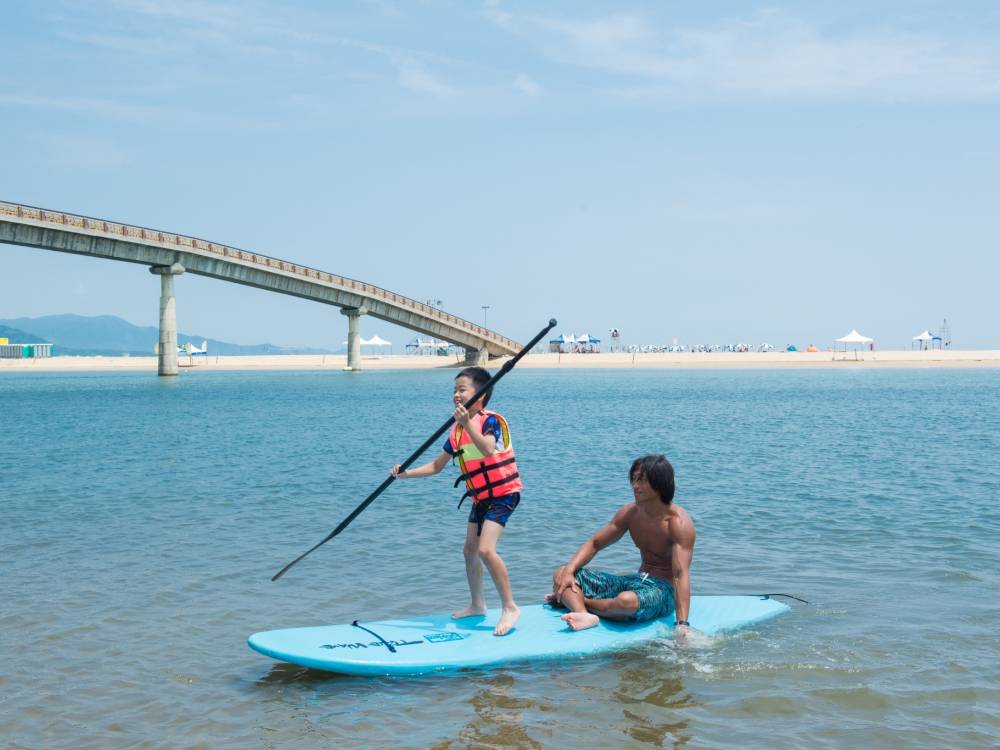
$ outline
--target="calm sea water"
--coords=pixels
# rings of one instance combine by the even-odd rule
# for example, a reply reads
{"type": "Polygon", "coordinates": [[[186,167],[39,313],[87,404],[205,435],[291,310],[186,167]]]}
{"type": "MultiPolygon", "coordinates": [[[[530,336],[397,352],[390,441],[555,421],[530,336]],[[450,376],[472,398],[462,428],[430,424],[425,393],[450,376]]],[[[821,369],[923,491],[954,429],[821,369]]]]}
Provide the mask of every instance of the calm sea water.
{"type": "MultiPolygon", "coordinates": [[[[273,584],[269,576],[324,536],[449,415],[451,370],[412,372],[186,372],[172,380],[145,374],[5,374],[0,379],[2,485],[0,551],[0,733],[5,748],[644,748],[986,748],[1000,745],[1000,372],[993,370],[820,370],[798,371],[513,371],[499,386],[493,405],[511,421],[526,492],[501,544],[519,603],[539,601],[553,569],[630,497],[626,474],[632,457],[664,451],[677,467],[679,498],[699,528],[692,578],[696,594],[791,592],[811,602],[761,627],[679,648],[670,640],[618,656],[410,679],[349,678],[279,664],[246,648],[245,638],[259,630],[446,610],[467,602],[461,548],[465,522],[449,475],[395,484],[344,532],[273,584]]],[[[637,557],[625,540],[597,557],[603,568],[634,569],[637,557]]]]}

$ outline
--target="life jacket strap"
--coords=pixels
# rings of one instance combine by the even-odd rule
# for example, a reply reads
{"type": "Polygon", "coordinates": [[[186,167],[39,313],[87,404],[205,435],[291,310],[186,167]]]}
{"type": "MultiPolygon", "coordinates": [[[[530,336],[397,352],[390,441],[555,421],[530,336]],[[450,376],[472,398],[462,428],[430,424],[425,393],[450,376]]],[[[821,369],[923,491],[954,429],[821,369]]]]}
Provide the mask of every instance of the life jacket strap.
{"type": "Polygon", "coordinates": [[[484,464],[477,468],[461,475],[455,481],[453,486],[457,488],[460,482],[467,480],[480,474],[484,474],[489,471],[510,464],[515,463],[516,458],[512,456],[501,461],[488,465],[484,464]]]}
{"type": "Polygon", "coordinates": [[[493,498],[484,500],[477,504],[475,514],[477,526],[477,537],[481,537],[482,530],[486,516],[489,512],[493,503],[493,498]]]}
{"type": "MultiPolygon", "coordinates": [[[[484,491],[490,491],[490,499],[494,498],[492,491],[495,488],[509,483],[515,479],[519,478],[519,471],[507,477],[489,483],[481,487],[467,490],[460,500],[458,506],[459,509],[466,498],[484,491]]],[[[484,502],[485,500],[479,502],[484,502]]]]}

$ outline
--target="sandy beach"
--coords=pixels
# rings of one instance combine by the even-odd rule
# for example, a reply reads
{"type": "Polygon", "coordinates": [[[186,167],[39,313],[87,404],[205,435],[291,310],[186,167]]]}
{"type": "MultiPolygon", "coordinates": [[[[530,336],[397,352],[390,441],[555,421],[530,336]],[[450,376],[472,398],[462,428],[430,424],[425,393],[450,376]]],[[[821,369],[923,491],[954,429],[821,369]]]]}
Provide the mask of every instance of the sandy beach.
{"type": "MultiPolygon", "coordinates": [[[[526,355],[517,366],[523,368],[666,368],[788,368],[811,367],[841,368],[896,367],[1000,367],[1000,350],[896,351],[852,352],[808,352],[623,353],[567,354],[547,353],[526,355]]],[[[208,356],[200,357],[179,356],[181,372],[207,370],[283,370],[344,369],[348,360],[345,355],[208,356]]],[[[156,357],[56,356],[42,359],[0,359],[0,372],[118,371],[157,370],[156,357]]],[[[462,366],[461,358],[438,356],[386,355],[362,357],[361,369],[370,370],[448,368],[462,366]]],[[[506,359],[490,361],[490,368],[500,367],[506,359]]]]}

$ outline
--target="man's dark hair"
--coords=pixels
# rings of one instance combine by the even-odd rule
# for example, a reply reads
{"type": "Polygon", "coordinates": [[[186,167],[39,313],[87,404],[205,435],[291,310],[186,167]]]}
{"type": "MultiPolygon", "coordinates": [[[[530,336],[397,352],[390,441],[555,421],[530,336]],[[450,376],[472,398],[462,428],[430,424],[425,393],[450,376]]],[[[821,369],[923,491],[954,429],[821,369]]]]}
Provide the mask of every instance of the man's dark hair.
{"type": "MultiPolygon", "coordinates": [[[[456,380],[460,377],[467,377],[472,381],[474,389],[477,391],[487,384],[491,378],[490,372],[481,367],[474,366],[465,368],[456,375],[456,380]]],[[[482,407],[485,408],[489,401],[492,395],[492,387],[486,391],[481,399],[482,407]]]]}
{"type": "Polygon", "coordinates": [[[629,473],[630,482],[639,476],[644,477],[650,485],[659,495],[662,502],[668,505],[672,502],[675,492],[675,484],[674,469],[663,454],[644,456],[636,459],[631,466],[629,473]]]}

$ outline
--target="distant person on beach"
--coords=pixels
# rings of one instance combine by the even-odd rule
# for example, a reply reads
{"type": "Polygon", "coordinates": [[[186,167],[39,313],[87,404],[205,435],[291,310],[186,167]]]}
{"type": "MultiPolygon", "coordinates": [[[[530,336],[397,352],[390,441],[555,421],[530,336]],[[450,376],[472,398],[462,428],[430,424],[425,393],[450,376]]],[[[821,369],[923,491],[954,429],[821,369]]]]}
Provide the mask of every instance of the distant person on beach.
{"type": "Polygon", "coordinates": [[[462,405],[490,380],[490,373],[482,367],[470,367],[462,370],[455,378],[453,396],[455,424],[439,455],[430,462],[415,469],[404,470],[397,464],[390,469],[390,474],[400,479],[438,475],[453,457],[457,462],[467,489],[460,504],[471,495],[473,504],[469,514],[463,551],[471,598],[469,606],[452,614],[454,619],[485,615],[487,610],[483,584],[483,563],[489,571],[502,602],[502,612],[493,634],[499,636],[507,634],[518,619],[520,611],[513,598],[507,569],[497,550],[497,544],[509,518],[520,501],[521,484],[506,420],[499,414],[485,410],[492,394],[492,388],[467,409],[462,405]]]}
{"type": "Polygon", "coordinates": [[[675,486],[673,467],[663,455],[650,455],[635,459],[628,474],[635,501],[620,508],[610,522],[584,543],[566,564],[556,569],[553,576],[553,591],[545,598],[550,604],[566,606],[570,611],[562,617],[574,631],[595,626],[601,618],[617,621],[646,621],[667,616],[675,612],[679,635],[687,632],[690,601],[689,573],[696,536],[695,528],[687,512],[673,501],[675,486]],[[599,551],[619,541],[627,531],[640,553],[641,562],[637,574],[615,575],[585,567],[599,551]]]}

